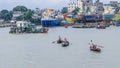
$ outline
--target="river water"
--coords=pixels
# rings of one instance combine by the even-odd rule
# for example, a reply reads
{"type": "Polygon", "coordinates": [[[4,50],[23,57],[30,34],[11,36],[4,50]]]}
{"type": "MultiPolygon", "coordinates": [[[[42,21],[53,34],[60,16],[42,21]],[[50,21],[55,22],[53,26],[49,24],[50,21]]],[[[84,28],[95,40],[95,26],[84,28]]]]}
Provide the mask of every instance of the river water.
{"type": "Polygon", "coordinates": [[[120,27],[119,27],[112,26],[105,29],[97,29],[93,28],[89,29],[89,28],[84,29],[80,29],[68,27],[69,28],[60,27],[56,27],[50,28],[48,33],[46,34],[9,34],[9,28],[0,28],[0,68],[120,68],[120,27]],[[89,40],[93,40],[93,42],[104,47],[105,48],[100,48],[102,49],[101,53],[91,52],[89,49],[89,45],[87,44],[91,41],[89,40]],[[59,35],[64,39],[66,37],[70,42],[70,46],[66,47],[62,47],[60,44],[52,43],[53,41],[57,40],[59,35]]]}

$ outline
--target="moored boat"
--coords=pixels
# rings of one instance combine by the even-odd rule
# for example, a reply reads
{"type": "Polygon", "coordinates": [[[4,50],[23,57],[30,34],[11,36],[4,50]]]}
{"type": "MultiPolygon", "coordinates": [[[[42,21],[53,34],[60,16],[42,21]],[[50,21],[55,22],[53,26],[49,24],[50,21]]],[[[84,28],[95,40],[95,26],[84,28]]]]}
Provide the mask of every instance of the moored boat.
{"type": "Polygon", "coordinates": [[[72,28],[84,28],[84,26],[82,25],[73,25],[72,28]]]}
{"type": "Polygon", "coordinates": [[[48,29],[44,27],[45,28],[41,28],[38,33],[47,33],[48,31],[48,29]]]}
{"type": "Polygon", "coordinates": [[[106,29],[106,26],[101,25],[103,26],[99,25],[95,28],[98,29],[106,29]]]}
{"type": "Polygon", "coordinates": [[[101,49],[99,48],[95,48],[92,46],[90,46],[90,50],[93,51],[97,52],[101,52],[101,49]]]}

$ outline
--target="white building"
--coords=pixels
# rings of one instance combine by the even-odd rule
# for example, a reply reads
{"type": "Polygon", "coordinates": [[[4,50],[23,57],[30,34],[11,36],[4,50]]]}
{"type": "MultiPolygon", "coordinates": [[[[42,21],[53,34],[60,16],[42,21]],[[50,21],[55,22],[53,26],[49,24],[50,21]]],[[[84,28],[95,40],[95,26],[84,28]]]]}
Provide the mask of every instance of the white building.
{"type": "Polygon", "coordinates": [[[83,0],[85,12],[87,14],[92,14],[94,11],[93,0],[83,0]]]}
{"type": "Polygon", "coordinates": [[[93,6],[93,0],[81,0],[86,4],[84,5],[88,7],[93,6]]]}
{"type": "Polygon", "coordinates": [[[74,9],[78,7],[79,8],[80,8],[79,12],[83,12],[83,2],[80,0],[70,0],[69,4],[68,5],[68,12],[72,12],[74,9]]]}
{"type": "Polygon", "coordinates": [[[68,5],[68,12],[72,12],[75,8],[78,8],[76,7],[80,8],[79,13],[86,12],[84,13],[89,14],[93,13],[94,9],[93,2],[92,0],[70,0],[69,4],[68,5]]]}
{"type": "Polygon", "coordinates": [[[21,11],[15,11],[14,10],[13,15],[14,18],[19,16],[23,14],[21,11]]]}
{"type": "Polygon", "coordinates": [[[30,23],[31,22],[23,21],[17,21],[16,23],[17,27],[27,27],[30,23]]]}

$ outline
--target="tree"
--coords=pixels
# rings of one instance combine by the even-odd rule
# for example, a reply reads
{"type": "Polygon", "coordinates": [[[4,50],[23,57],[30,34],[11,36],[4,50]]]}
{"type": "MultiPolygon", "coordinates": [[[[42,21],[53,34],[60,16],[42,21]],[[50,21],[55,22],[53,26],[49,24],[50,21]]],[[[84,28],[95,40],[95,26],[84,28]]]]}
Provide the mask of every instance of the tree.
{"type": "Polygon", "coordinates": [[[29,9],[29,10],[23,13],[24,14],[17,17],[16,16],[16,20],[23,21],[21,20],[30,21],[32,19],[33,11],[29,9]]]}
{"type": "Polygon", "coordinates": [[[31,20],[31,23],[37,24],[40,24],[41,18],[35,18],[37,19],[31,18],[30,22],[31,20]]]}
{"type": "Polygon", "coordinates": [[[63,7],[61,11],[62,15],[63,14],[68,12],[68,8],[67,7],[63,7]]]}
{"type": "Polygon", "coordinates": [[[5,9],[6,10],[1,10],[1,13],[4,14],[8,13],[9,11],[5,9]]]}
{"type": "Polygon", "coordinates": [[[24,6],[17,6],[13,8],[13,11],[17,11],[26,12],[28,9],[24,6]]]}
{"type": "Polygon", "coordinates": [[[23,15],[19,15],[21,16],[16,17],[17,22],[18,21],[22,21],[23,19],[23,15]]]}
{"type": "Polygon", "coordinates": [[[78,7],[76,8],[71,12],[74,13],[75,16],[79,11],[81,9],[78,7]]]}
{"type": "Polygon", "coordinates": [[[31,10],[29,10],[23,14],[23,19],[27,21],[30,21],[31,17],[32,19],[33,11],[31,10]]]}
{"type": "Polygon", "coordinates": [[[12,19],[13,15],[12,16],[12,11],[9,11],[5,9],[6,10],[1,10],[0,14],[1,16],[0,15],[1,19],[4,19],[4,21],[8,21],[12,19]]]}

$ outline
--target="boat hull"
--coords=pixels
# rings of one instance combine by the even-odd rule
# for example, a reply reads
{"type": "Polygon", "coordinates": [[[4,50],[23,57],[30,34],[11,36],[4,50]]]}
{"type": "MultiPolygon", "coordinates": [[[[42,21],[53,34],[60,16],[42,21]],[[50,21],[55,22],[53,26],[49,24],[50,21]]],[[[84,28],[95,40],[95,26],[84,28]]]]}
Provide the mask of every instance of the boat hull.
{"type": "Polygon", "coordinates": [[[62,43],[62,47],[66,47],[69,46],[69,42],[67,41],[68,42],[64,42],[62,43]]]}
{"type": "Polygon", "coordinates": [[[100,48],[96,48],[90,47],[90,50],[93,51],[97,52],[101,52],[101,49],[100,48]]]}

